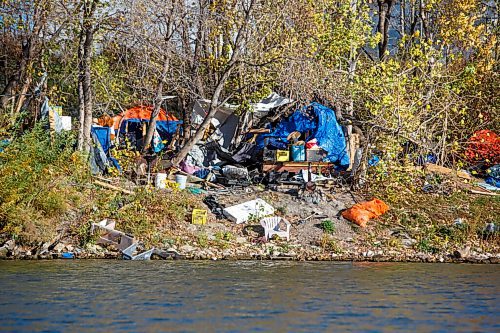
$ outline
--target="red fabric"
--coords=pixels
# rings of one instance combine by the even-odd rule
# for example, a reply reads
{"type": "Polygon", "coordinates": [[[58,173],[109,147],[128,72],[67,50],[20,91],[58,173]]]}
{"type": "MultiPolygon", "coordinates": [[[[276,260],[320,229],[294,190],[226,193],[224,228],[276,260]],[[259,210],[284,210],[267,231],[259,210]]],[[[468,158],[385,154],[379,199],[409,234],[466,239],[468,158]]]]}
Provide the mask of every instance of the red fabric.
{"type": "Polygon", "coordinates": [[[494,132],[490,130],[482,130],[475,132],[469,141],[469,144],[465,152],[466,158],[471,162],[476,163],[480,162],[489,165],[494,165],[500,163],[500,137],[494,132]]]}

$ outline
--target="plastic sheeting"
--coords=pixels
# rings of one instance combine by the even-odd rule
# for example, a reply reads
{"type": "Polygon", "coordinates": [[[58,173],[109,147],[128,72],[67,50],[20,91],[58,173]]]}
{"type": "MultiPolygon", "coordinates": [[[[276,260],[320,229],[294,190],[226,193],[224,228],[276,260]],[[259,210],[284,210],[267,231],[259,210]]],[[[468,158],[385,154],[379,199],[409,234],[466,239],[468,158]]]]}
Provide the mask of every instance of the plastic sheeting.
{"type": "Polygon", "coordinates": [[[297,131],[304,133],[309,131],[310,135],[306,139],[307,142],[315,138],[321,148],[327,152],[327,157],[323,160],[336,163],[343,167],[349,167],[349,157],[346,148],[346,142],[343,130],[337,121],[334,110],[315,102],[294,112],[288,119],[283,120],[268,134],[263,134],[258,137],[257,143],[260,148],[264,148],[264,141],[266,137],[275,138],[286,143],[288,135],[292,132],[297,131]]]}
{"type": "Polygon", "coordinates": [[[92,126],[91,131],[95,135],[99,142],[105,154],[108,154],[109,149],[111,144],[110,135],[110,128],[108,127],[96,126],[92,126]]]}
{"type": "MultiPolygon", "coordinates": [[[[172,137],[176,132],[178,124],[182,124],[182,121],[156,121],[156,129],[158,133],[162,139],[170,141],[172,137]]],[[[126,133],[127,123],[140,124],[144,122],[149,124],[149,120],[135,119],[125,119],[121,124],[120,133],[124,134],[126,133]]]]}

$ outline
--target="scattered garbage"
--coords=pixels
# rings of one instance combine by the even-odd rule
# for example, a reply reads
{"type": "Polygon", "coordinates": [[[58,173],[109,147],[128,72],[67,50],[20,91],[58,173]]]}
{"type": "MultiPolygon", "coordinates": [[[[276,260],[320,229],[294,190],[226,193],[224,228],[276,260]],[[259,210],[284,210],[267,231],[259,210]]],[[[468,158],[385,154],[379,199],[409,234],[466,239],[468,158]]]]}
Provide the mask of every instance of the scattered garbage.
{"type": "Polygon", "coordinates": [[[224,211],[223,213],[224,207],[220,205],[216,198],[212,195],[210,195],[206,197],[203,201],[211,211],[216,217],[218,219],[223,219],[225,218],[224,211]]]}
{"type": "Polygon", "coordinates": [[[201,209],[193,209],[192,216],[192,224],[203,225],[205,225],[207,221],[208,214],[207,210],[201,209]]]}
{"type": "Polygon", "coordinates": [[[165,173],[157,173],[155,179],[155,186],[156,188],[165,189],[166,187],[167,174],[165,173]]]}
{"type": "Polygon", "coordinates": [[[228,207],[223,210],[224,215],[230,220],[238,224],[247,222],[250,219],[255,219],[259,220],[261,218],[274,213],[274,208],[263,200],[261,199],[256,199],[250,201],[239,204],[234,206],[228,207]]]}
{"type": "Polygon", "coordinates": [[[138,244],[136,242],[124,250],[122,251],[123,257],[123,259],[128,260],[150,260],[151,256],[154,252],[154,248],[144,252],[135,254],[137,249],[138,244]]]}
{"type": "Polygon", "coordinates": [[[178,185],[178,188],[181,189],[181,190],[186,188],[187,178],[189,178],[185,175],[180,174],[176,174],[175,176],[175,180],[178,185]]]}
{"type": "Polygon", "coordinates": [[[109,220],[105,219],[98,223],[93,223],[91,229],[91,234],[99,233],[100,237],[97,241],[97,244],[106,245],[112,245],[122,252],[124,259],[139,260],[149,260],[154,248],[145,252],[133,255],[136,251],[138,243],[133,236],[128,235],[120,231],[114,229],[116,222],[109,220]]]}
{"type": "Polygon", "coordinates": [[[73,253],[71,252],[64,252],[61,254],[61,258],[64,259],[74,259],[75,257],[73,253]]]}
{"type": "Polygon", "coordinates": [[[361,227],[366,227],[367,222],[371,219],[382,215],[386,213],[390,208],[381,200],[377,199],[373,199],[373,200],[361,203],[356,204],[350,208],[342,212],[342,216],[350,221],[355,223],[361,227]]]}

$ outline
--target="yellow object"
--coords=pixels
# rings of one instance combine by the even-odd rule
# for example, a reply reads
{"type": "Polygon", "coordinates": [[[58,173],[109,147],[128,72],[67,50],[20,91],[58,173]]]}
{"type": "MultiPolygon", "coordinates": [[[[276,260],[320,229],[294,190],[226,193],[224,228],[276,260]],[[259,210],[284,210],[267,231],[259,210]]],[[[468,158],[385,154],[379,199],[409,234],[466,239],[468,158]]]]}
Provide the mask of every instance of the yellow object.
{"type": "Polygon", "coordinates": [[[207,219],[208,214],[207,210],[201,209],[193,209],[192,216],[192,224],[206,225],[207,219]]]}
{"type": "Polygon", "coordinates": [[[277,150],[276,155],[276,160],[279,162],[285,162],[289,161],[289,151],[287,150],[277,150]]]}

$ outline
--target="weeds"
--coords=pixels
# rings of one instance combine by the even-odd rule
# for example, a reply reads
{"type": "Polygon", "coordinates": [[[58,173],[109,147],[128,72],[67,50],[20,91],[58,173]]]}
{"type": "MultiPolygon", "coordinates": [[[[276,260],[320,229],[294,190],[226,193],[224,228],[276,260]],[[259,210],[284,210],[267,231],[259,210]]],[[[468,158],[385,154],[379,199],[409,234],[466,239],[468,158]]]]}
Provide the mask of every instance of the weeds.
{"type": "Polygon", "coordinates": [[[343,252],[342,248],[338,245],[335,239],[328,234],[323,234],[323,235],[319,241],[319,245],[324,251],[333,252],[337,254],[341,254],[343,252]]]}
{"type": "Polygon", "coordinates": [[[50,240],[55,236],[57,228],[62,221],[65,213],[71,208],[79,205],[83,198],[78,185],[86,182],[89,178],[88,168],[83,157],[73,152],[74,138],[71,134],[65,132],[52,136],[39,124],[33,130],[14,140],[0,153],[0,214],[0,232],[5,234],[9,237],[18,239],[22,243],[31,243],[50,240]]]}
{"type": "Polygon", "coordinates": [[[335,231],[335,227],[332,221],[327,219],[328,220],[324,220],[320,223],[320,227],[325,233],[329,234],[333,234],[335,231]]]}

